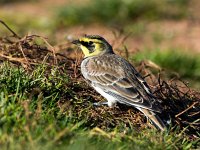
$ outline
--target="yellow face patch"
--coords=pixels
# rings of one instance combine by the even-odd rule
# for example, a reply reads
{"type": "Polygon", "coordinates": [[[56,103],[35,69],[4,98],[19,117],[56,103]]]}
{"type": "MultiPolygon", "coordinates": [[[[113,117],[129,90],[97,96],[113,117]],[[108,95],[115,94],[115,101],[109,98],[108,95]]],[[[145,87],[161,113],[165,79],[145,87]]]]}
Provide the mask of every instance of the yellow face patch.
{"type": "Polygon", "coordinates": [[[89,39],[85,37],[84,37],[80,39],[79,38],[80,43],[80,47],[83,52],[85,56],[85,57],[94,56],[98,55],[104,50],[102,45],[104,45],[101,43],[103,42],[97,39],[89,39]]]}

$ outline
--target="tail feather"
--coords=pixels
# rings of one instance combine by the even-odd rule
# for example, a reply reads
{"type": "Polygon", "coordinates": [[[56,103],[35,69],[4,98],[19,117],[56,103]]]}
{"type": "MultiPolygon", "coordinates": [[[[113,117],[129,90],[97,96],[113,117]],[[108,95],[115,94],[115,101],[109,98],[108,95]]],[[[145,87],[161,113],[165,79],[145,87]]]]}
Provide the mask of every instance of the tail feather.
{"type": "Polygon", "coordinates": [[[147,109],[143,108],[137,108],[142,112],[143,112],[146,117],[150,119],[153,124],[156,128],[162,130],[160,131],[164,131],[166,128],[165,124],[163,122],[158,115],[155,115],[157,114],[147,109]]]}

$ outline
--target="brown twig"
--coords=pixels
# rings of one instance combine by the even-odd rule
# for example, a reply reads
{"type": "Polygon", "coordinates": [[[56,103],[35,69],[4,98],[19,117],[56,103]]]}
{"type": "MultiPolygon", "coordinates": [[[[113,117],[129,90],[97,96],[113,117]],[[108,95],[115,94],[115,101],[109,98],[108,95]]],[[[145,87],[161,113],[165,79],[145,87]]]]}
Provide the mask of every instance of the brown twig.
{"type": "Polygon", "coordinates": [[[82,55],[78,55],[77,51],[76,49],[75,54],[76,52],[76,56],[80,56],[78,57],[76,57],[75,62],[73,66],[74,72],[74,77],[77,78],[78,77],[77,72],[78,74],[78,67],[80,63],[80,59],[82,58],[82,55]]]}
{"type": "Polygon", "coordinates": [[[13,35],[15,37],[19,39],[21,39],[21,37],[16,34],[4,21],[0,20],[0,23],[4,25],[13,35]]]}
{"type": "Polygon", "coordinates": [[[0,57],[7,59],[10,61],[19,62],[21,63],[25,61],[25,59],[23,58],[18,58],[7,56],[2,53],[0,53],[0,57]]]}
{"type": "Polygon", "coordinates": [[[55,49],[46,39],[46,38],[39,35],[28,35],[30,36],[25,36],[25,37],[21,39],[21,41],[30,40],[32,41],[34,37],[42,39],[50,49],[51,50],[47,49],[47,50],[53,53],[54,60],[54,64],[57,64],[58,63],[56,55],[57,53],[56,54],[55,49]]]}
{"type": "Polygon", "coordinates": [[[198,112],[195,112],[191,114],[187,115],[191,117],[196,115],[199,114],[200,114],[200,111],[196,111],[198,112]]]}
{"type": "Polygon", "coordinates": [[[24,53],[21,45],[19,43],[19,48],[22,53],[22,54],[28,65],[29,66],[30,66],[29,62],[24,53]]]}
{"type": "Polygon", "coordinates": [[[39,36],[50,48],[52,51],[54,58],[54,63],[57,64],[58,63],[56,55],[55,48],[51,45],[50,44],[44,37],[40,36],[39,36]]]}
{"type": "Polygon", "coordinates": [[[124,45],[125,55],[125,57],[128,61],[129,55],[129,53],[126,45],[124,45]]]}
{"type": "Polygon", "coordinates": [[[194,102],[194,103],[183,111],[176,115],[175,114],[176,119],[178,117],[189,110],[190,109],[199,102],[194,102]]]}

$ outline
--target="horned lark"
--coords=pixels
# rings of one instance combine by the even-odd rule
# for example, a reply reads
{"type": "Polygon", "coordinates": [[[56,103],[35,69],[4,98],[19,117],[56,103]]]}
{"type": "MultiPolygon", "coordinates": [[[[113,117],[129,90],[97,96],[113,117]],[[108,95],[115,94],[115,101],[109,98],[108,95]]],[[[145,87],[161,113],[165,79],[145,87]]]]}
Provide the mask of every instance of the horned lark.
{"type": "Polygon", "coordinates": [[[103,37],[96,35],[85,35],[85,36],[71,42],[81,48],[85,56],[85,57],[81,64],[81,71],[84,77],[90,84],[93,88],[105,98],[106,98],[108,102],[100,103],[99,104],[106,104],[110,107],[114,107],[117,102],[120,103],[133,106],[145,114],[146,117],[149,118],[155,127],[163,131],[165,129],[165,125],[156,113],[161,112],[156,104],[156,100],[151,91],[149,87],[143,78],[129,62],[114,53],[112,47],[103,37]]]}

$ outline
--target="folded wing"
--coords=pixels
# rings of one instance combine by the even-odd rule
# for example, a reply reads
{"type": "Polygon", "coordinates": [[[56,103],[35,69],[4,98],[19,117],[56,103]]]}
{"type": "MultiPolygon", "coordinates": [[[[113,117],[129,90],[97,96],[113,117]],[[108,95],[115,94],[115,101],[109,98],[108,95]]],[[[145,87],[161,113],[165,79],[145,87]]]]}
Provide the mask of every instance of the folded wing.
{"type": "Polygon", "coordinates": [[[87,80],[91,81],[91,84],[104,90],[104,92],[105,92],[114,97],[118,100],[118,102],[137,107],[141,108],[145,108],[154,111],[158,112],[160,111],[157,106],[156,108],[155,101],[150,89],[145,81],[138,73],[131,64],[122,58],[117,56],[117,55],[112,54],[114,55],[112,57],[106,56],[102,57],[98,57],[91,59],[89,59],[84,69],[84,75],[87,80]]]}

